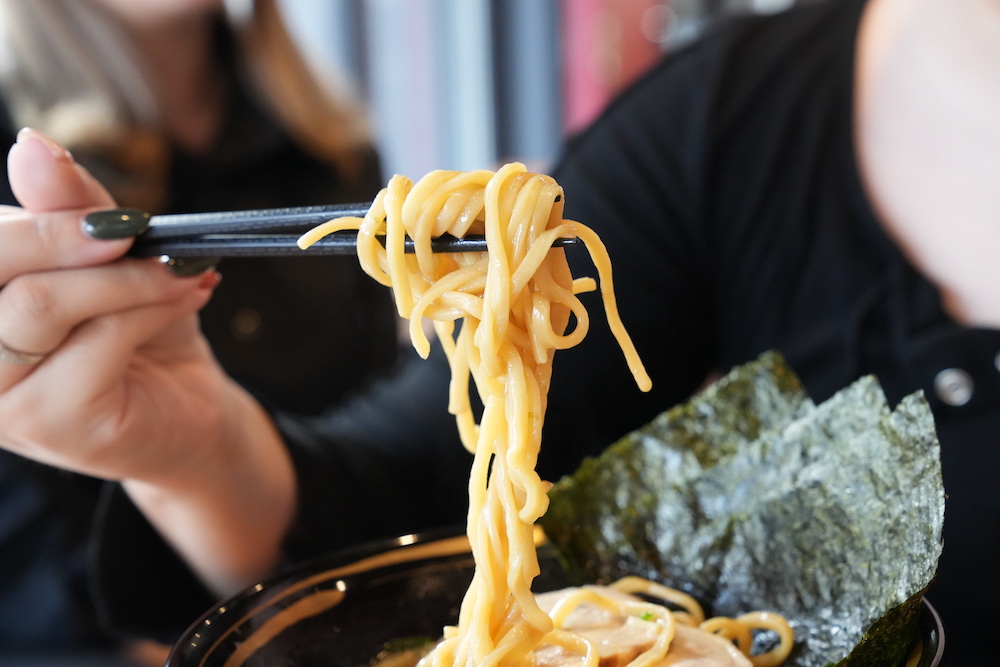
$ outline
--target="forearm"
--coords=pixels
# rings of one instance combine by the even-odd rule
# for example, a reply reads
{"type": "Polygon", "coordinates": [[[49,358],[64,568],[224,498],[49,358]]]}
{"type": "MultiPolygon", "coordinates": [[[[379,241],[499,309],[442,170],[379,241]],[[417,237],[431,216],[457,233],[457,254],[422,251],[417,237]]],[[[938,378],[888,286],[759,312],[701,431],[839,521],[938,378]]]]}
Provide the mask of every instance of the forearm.
{"type": "MultiPolygon", "coordinates": [[[[318,418],[276,414],[280,439],[269,417],[253,403],[259,422],[241,416],[242,428],[232,436],[243,448],[232,460],[214,456],[169,472],[182,482],[127,481],[117,487],[126,493],[111,493],[99,516],[95,536],[95,586],[111,624],[141,634],[162,633],[191,620],[186,616],[212,604],[189,585],[192,572],[215,598],[252,584],[277,567],[292,564],[355,543],[445,525],[460,525],[465,515],[469,457],[458,441],[454,420],[446,412],[448,368],[441,354],[435,354],[430,361],[416,360],[406,364],[402,372],[345,405],[318,418]],[[158,585],[169,600],[164,614],[146,618],[130,590],[158,585]],[[164,540],[150,539],[149,524],[164,540]],[[175,562],[169,551],[179,555],[183,563],[175,562]]],[[[221,420],[225,411],[210,420],[221,420]]]]}
{"type": "Polygon", "coordinates": [[[268,415],[249,395],[234,385],[218,417],[229,426],[220,430],[220,442],[212,447],[212,454],[186,470],[184,475],[164,479],[123,481],[122,486],[134,503],[212,592],[220,596],[231,594],[257,581],[273,569],[281,557],[281,544],[295,513],[296,481],[290,458],[268,415]]]}

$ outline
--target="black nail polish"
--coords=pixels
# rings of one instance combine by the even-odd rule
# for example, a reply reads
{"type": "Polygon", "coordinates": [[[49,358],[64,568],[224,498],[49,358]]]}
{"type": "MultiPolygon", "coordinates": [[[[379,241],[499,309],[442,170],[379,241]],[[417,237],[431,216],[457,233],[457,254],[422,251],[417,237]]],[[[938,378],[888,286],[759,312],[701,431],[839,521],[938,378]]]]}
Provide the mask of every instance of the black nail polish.
{"type": "Polygon", "coordinates": [[[174,258],[164,255],[159,259],[162,263],[169,267],[172,272],[181,277],[190,277],[198,275],[214,269],[221,258],[207,257],[181,258],[174,258]]]}
{"type": "Polygon", "coordinates": [[[94,238],[104,240],[120,239],[136,236],[148,228],[150,215],[138,209],[128,208],[119,208],[92,212],[84,217],[83,227],[85,232],[94,238]]]}

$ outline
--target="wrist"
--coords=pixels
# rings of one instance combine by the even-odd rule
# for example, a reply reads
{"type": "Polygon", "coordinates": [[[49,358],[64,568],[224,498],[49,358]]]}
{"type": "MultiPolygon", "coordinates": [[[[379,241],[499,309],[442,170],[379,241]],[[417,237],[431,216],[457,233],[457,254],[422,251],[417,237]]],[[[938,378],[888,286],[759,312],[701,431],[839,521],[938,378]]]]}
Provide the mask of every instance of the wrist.
{"type": "Polygon", "coordinates": [[[246,392],[234,384],[219,414],[220,422],[214,438],[196,464],[184,467],[181,475],[176,469],[161,478],[123,480],[123,487],[140,510],[216,594],[227,595],[253,583],[273,569],[281,555],[281,545],[296,510],[296,485],[294,472],[289,455],[269,416],[246,392]]]}

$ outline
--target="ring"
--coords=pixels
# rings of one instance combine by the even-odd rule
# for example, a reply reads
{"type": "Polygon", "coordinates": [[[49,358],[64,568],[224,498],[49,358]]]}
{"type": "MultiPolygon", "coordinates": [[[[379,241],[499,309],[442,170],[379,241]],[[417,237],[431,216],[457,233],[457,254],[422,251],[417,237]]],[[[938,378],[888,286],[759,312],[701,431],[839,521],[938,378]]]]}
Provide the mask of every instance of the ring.
{"type": "Polygon", "coordinates": [[[22,351],[9,347],[0,340],[0,361],[20,365],[34,365],[44,359],[48,355],[45,353],[31,353],[22,351]]]}

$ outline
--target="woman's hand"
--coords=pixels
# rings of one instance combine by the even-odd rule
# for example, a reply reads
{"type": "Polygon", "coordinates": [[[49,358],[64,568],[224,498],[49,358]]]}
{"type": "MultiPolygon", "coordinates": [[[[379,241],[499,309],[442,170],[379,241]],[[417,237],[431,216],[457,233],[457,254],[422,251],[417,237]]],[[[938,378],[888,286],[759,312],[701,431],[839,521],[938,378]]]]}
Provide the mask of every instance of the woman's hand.
{"type": "MultiPolygon", "coordinates": [[[[211,358],[197,332],[196,311],[207,301],[218,276],[211,272],[196,278],[179,279],[152,260],[115,260],[130,246],[130,240],[96,240],[84,232],[81,219],[88,208],[113,206],[112,197],[60,148],[34,131],[23,131],[8,157],[12,189],[26,209],[7,208],[0,219],[0,430],[0,444],[7,449],[45,463],[104,478],[145,477],[151,467],[161,468],[172,455],[161,447],[180,447],[173,422],[178,407],[194,398],[193,393],[205,391],[206,370],[211,358]],[[130,443],[148,443],[139,450],[130,443]]],[[[204,436],[206,423],[184,424],[204,436]]]]}
{"type": "Polygon", "coordinates": [[[82,220],[87,211],[115,205],[108,193],[58,145],[34,130],[22,130],[8,158],[10,185],[25,209],[0,208],[0,402],[0,447],[41,462],[93,476],[121,481],[131,497],[163,534],[217,592],[226,593],[257,578],[272,566],[294,507],[294,479],[287,454],[264,410],[220,370],[198,328],[197,314],[220,279],[213,270],[194,277],[178,277],[156,260],[122,258],[132,239],[97,240],[84,231],[82,220]]]}

